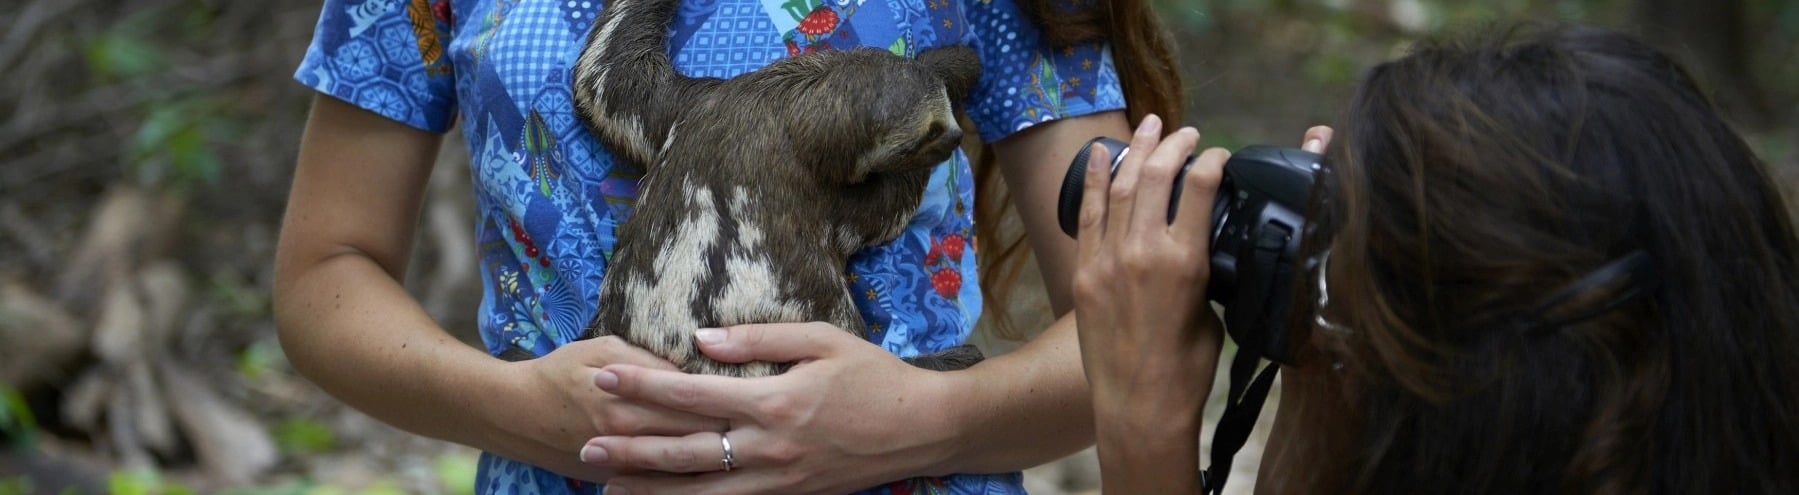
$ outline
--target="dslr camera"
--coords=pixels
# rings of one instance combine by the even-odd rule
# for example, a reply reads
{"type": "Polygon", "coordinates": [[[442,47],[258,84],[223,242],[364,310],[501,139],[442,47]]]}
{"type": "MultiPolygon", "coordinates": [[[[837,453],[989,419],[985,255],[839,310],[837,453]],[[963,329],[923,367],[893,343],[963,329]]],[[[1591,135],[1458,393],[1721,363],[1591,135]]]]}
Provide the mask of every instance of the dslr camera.
{"type": "MultiPolygon", "coordinates": [[[[1312,189],[1322,169],[1320,155],[1299,149],[1267,146],[1250,146],[1234,152],[1225,165],[1223,178],[1211,212],[1213,229],[1210,247],[1211,278],[1206,289],[1207,298],[1223,306],[1227,331],[1239,347],[1278,363],[1292,364],[1291,336],[1285,327],[1296,265],[1307,264],[1298,259],[1300,241],[1307,231],[1305,213],[1312,189]]],[[[1084,190],[1084,178],[1094,143],[1102,146],[1111,154],[1111,173],[1114,177],[1130,150],[1126,142],[1100,136],[1082,147],[1067,171],[1058,199],[1058,220],[1063,231],[1072,237],[1078,235],[1078,214],[1084,190]]],[[[1194,160],[1190,156],[1177,173],[1167,216],[1170,223],[1175,218],[1182,188],[1179,184],[1194,160]]]]}

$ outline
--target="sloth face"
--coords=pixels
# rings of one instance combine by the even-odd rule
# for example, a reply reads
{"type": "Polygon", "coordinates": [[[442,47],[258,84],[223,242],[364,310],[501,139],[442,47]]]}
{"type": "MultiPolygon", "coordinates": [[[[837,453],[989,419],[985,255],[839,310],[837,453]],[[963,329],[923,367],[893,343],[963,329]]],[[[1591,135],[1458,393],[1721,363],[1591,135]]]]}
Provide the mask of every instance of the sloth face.
{"type": "Polygon", "coordinates": [[[876,124],[880,130],[880,137],[858,160],[854,167],[861,176],[886,172],[901,172],[929,168],[949,158],[955,148],[961,144],[962,132],[957,123],[946,91],[938,84],[925,90],[904,96],[906,100],[898,102],[887,101],[877,113],[887,113],[890,117],[876,124]]]}
{"type": "Polygon", "coordinates": [[[948,158],[961,143],[962,133],[952,109],[952,94],[960,94],[961,88],[950,88],[945,81],[963,81],[964,77],[945,78],[928,62],[902,58],[880,50],[856,50],[841,52],[822,52],[792,59],[794,65],[831,68],[813,73],[816,77],[799,85],[789,96],[791,103],[786,107],[804,112],[789,119],[789,132],[798,160],[813,168],[814,174],[824,184],[849,185],[861,184],[883,174],[925,171],[948,158]]]}

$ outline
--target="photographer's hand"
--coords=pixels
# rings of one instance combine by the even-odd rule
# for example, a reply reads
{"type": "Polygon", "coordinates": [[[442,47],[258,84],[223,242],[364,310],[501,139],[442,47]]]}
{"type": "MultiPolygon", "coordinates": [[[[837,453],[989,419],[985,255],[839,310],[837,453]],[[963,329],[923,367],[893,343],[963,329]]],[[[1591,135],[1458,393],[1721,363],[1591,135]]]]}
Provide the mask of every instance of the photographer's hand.
{"type": "Polygon", "coordinates": [[[1173,184],[1178,169],[1196,147],[1200,133],[1186,127],[1162,140],[1160,119],[1151,115],[1139,127],[1115,179],[1108,176],[1109,153],[1097,146],[1089,164],[1080,219],[1077,271],[1073,282],[1082,359],[1093,397],[1099,453],[1106,493],[1198,492],[1198,435],[1222,340],[1222,324],[1204,297],[1209,274],[1210,210],[1230,152],[1215,147],[1202,153],[1188,170],[1182,184],[1173,184]],[[1185,187],[1174,223],[1167,223],[1166,213],[1172,187],[1185,187]]]}

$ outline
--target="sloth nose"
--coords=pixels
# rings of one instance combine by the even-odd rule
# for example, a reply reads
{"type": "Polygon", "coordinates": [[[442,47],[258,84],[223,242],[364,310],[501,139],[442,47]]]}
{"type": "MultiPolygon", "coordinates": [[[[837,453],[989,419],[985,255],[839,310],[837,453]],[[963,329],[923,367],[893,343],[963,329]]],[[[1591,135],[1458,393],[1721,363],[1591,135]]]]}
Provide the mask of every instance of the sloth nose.
{"type": "Polygon", "coordinates": [[[955,146],[959,145],[962,138],[962,131],[954,123],[946,126],[938,139],[939,145],[951,146],[955,146]]]}

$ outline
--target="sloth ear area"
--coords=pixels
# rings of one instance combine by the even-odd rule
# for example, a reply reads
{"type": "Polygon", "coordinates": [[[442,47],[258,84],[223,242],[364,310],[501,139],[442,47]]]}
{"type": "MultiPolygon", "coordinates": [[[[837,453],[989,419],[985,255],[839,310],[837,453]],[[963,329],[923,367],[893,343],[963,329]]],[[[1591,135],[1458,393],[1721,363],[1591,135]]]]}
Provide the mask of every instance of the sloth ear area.
{"type": "Polygon", "coordinates": [[[874,174],[927,170],[946,160],[961,143],[962,132],[946,105],[939,103],[941,108],[911,120],[909,125],[897,126],[889,129],[874,148],[861,155],[853,166],[854,170],[851,175],[851,183],[859,183],[874,174]]]}
{"type": "Polygon", "coordinates": [[[979,79],[981,72],[980,60],[975,50],[966,46],[956,45],[929,49],[919,53],[915,60],[923,64],[929,71],[943,82],[952,103],[959,104],[964,100],[979,79]]]}

